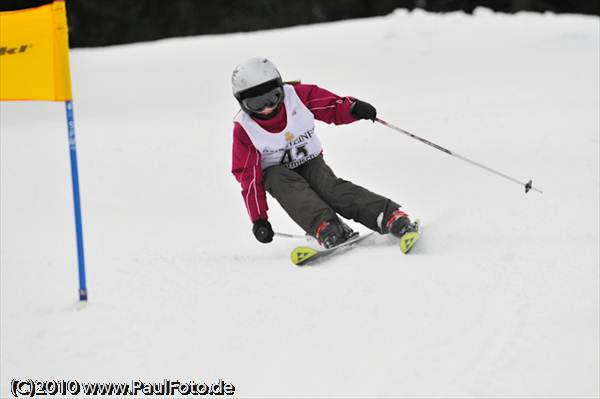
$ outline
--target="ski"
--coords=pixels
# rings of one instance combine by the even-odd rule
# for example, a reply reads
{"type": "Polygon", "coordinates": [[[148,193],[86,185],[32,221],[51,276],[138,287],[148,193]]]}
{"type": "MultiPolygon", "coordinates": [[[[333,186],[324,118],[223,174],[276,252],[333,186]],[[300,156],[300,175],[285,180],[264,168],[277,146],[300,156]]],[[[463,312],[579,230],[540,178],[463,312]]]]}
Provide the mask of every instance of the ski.
{"type": "Polygon", "coordinates": [[[419,239],[420,237],[420,221],[417,219],[408,230],[400,237],[399,242],[400,248],[403,253],[406,254],[408,253],[419,239]]]}
{"type": "Polygon", "coordinates": [[[306,246],[299,246],[294,249],[291,254],[291,260],[294,265],[299,266],[303,266],[311,263],[315,263],[335,253],[339,253],[339,252],[352,249],[359,242],[371,236],[375,232],[370,232],[364,235],[360,235],[332,248],[327,249],[323,248],[317,249],[306,246]]]}
{"type": "MultiPolygon", "coordinates": [[[[376,232],[370,232],[364,235],[360,235],[330,249],[320,248],[319,249],[307,246],[299,246],[293,249],[291,253],[291,260],[294,265],[301,266],[317,263],[325,258],[337,253],[344,252],[353,248],[360,242],[374,234],[376,232]]],[[[416,220],[399,239],[399,245],[401,250],[404,254],[408,254],[420,237],[420,221],[416,220]]]]}

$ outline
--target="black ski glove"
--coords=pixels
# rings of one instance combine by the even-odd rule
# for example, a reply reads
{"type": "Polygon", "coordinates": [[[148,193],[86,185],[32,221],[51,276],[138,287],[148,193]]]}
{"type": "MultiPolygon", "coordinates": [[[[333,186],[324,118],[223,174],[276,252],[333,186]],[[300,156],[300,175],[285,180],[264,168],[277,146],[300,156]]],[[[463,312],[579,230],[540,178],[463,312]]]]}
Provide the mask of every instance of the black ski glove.
{"type": "Polygon", "coordinates": [[[261,219],[254,222],[253,229],[253,233],[258,241],[262,243],[268,243],[272,241],[274,236],[274,233],[271,226],[270,222],[263,219],[261,219]]]}
{"type": "Polygon", "coordinates": [[[360,119],[368,119],[374,122],[377,115],[376,109],[370,104],[366,102],[360,100],[356,100],[350,107],[350,112],[355,118],[360,119]]]}

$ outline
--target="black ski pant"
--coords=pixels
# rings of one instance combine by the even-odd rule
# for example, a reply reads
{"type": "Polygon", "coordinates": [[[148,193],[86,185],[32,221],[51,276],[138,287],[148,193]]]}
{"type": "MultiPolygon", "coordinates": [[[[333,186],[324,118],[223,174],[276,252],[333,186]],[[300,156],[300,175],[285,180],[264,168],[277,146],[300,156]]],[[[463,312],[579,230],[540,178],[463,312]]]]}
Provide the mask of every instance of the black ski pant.
{"type": "Polygon", "coordinates": [[[293,220],[304,230],[309,234],[314,236],[321,222],[336,219],[338,214],[345,218],[362,224],[372,230],[383,233],[381,222],[385,223],[393,211],[401,206],[390,200],[346,180],[336,177],[332,170],[325,162],[322,155],[294,169],[289,169],[280,165],[268,167],[263,172],[263,179],[265,190],[274,197],[293,220]]]}

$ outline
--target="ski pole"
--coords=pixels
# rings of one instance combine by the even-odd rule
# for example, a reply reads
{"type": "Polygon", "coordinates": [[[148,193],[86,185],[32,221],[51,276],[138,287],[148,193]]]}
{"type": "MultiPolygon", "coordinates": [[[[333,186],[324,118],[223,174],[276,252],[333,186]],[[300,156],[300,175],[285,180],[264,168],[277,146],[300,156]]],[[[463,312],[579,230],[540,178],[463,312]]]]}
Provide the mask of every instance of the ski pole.
{"type": "Polygon", "coordinates": [[[532,190],[542,193],[542,191],[534,187],[533,187],[532,179],[525,183],[477,162],[455,153],[441,146],[393,125],[379,118],[374,119],[381,124],[406,135],[421,142],[437,149],[447,154],[467,162],[497,175],[525,187],[525,194],[532,190]]]}
{"type": "Polygon", "coordinates": [[[288,238],[295,239],[304,239],[308,241],[311,241],[315,239],[311,236],[307,235],[298,235],[286,233],[276,232],[273,234],[278,237],[288,238]]]}

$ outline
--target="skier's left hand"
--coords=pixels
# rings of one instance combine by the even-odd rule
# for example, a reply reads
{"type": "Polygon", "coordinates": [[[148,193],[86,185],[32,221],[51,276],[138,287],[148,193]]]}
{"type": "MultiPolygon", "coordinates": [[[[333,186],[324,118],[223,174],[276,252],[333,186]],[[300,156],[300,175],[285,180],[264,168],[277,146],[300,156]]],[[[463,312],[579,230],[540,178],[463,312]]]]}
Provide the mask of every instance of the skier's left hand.
{"type": "Polygon", "coordinates": [[[370,104],[366,102],[360,100],[356,100],[350,107],[350,112],[355,118],[360,119],[366,119],[371,120],[374,122],[377,116],[377,112],[375,108],[370,104]]]}

